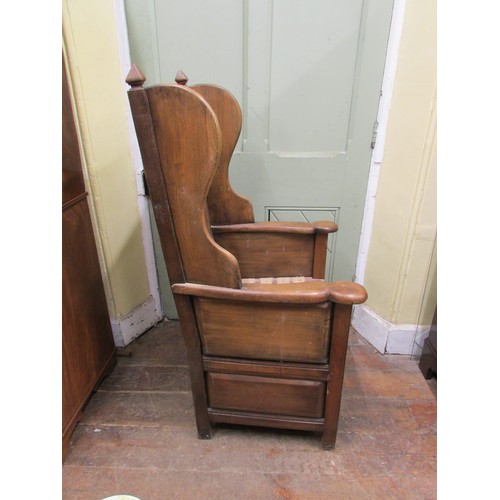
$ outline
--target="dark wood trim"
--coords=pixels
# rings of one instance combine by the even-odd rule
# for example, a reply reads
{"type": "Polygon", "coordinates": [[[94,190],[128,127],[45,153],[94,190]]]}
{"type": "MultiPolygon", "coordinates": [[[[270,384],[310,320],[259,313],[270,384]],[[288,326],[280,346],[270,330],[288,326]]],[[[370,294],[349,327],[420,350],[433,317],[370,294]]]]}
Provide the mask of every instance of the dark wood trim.
{"type": "Polygon", "coordinates": [[[64,211],[70,208],[74,205],[88,198],[88,192],[85,192],[63,204],[62,207],[62,211],[64,211]]]}
{"type": "Polygon", "coordinates": [[[273,415],[257,413],[241,412],[224,410],[209,408],[208,411],[211,423],[220,423],[259,426],[284,429],[322,432],[324,428],[324,418],[303,418],[280,415],[273,415]]]}
{"type": "Polygon", "coordinates": [[[87,402],[94,392],[96,387],[101,383],[104,378],[110,374],[116,365],[117,361],[116,356],[116,349],[110,353],[108,358],[102,368],[94,383],[90,383],[86,391],[82,393],[80,406],[75,409],[74,413],[63,429],[62,442],[62,455],[64,460],[67,453],[69,442],[73,431],[80,419],[83,409],[87,402]]]}
{"type": "Polygon", "coordinates": [[[172,285],[172,289],[175,294],[226,300],[272,303],[303,304],[316,304],[328,301],[351,305],[365,302],[368,294],[361,285],[350,282],[337,282],[329,283],[322,280],[311,280],[298,283],[280,284],[272,284],[248,283],[241,289],[230,288],[192,283],[180,283],[172,285]]]}
{"type": "Polygon", "coordinates": [[[174,295],[174,299],[179,317],[182,332],[186,346],[188,365],[190,376],[192,394],[199,439],[210,439],[212,434],[211,428],[207,411],[208,406],[207,393],[204,370],[203,369],[202,352],[199,333],[191,297],[185,296],[174,295]]]}
{"type": "Polygon", "coordinates": [[[326,260],[327,250],[327,245],[328,233],[319,232],[315,234],[314,247],[313,268],[312,273],[312,277],[318,279],[323,279],[325,275],[326,260]]]}
{"type": "Polygon", "coordinates": [[[330,377],[327,388],[327,396],[325,404],[325,428],[322,439],[322,444],[325,449],[329,449],[333,448],[335,444],[339,417],[346,356],[352,309],[352,305],[339,304],[335,304],[333,314],[333,322],[332,326],[333,334],[330,356],[330,377]]]}
{"type": "Polygon", "coordinates": [[[329,377],[329,369],[328,365],[310,365],[298,363],[282,363],[259,361],[251,361],[226,358],[222,358],[203,356],[203,367],[205,371],[210,372],[240,374],[266,376],[274,376],[282,378],[301,379],[306,379],[316,381],[327,381],[329,377]]]}
{"type": "Polygon", "coordinates": [[[185,282],[185,276],[183,271],[181,259],[174,228],[170,206],[166,191],[164,178],[157,145],[149,104],[145,90],[141,87],[129,91],[128,96],[144,168],[144,176],[147,182],[149,194],[157,222],[160,241],[167,265],[168,276],[171,283],[185,282]]]}

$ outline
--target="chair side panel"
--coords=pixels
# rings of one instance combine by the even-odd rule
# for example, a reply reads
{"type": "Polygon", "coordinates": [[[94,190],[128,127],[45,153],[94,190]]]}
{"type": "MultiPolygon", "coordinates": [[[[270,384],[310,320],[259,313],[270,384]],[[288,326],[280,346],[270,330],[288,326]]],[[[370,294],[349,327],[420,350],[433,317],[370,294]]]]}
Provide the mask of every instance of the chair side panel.
{"type": "Polygon", "coordinates": [[[313,263],[315,234],[297,234],[248,232],[246,233],[215,233],[215,241],[235,256],[239,264],[242,278],[276,277],[293,276],[313,276],[313,263]]]}
{"type": "Polygon", "coordinates": [[[203,351],[204,355],[264,360],[327,363],[329,355],[331,320],[331,302],[311,305],[270,303],[265,304],[249,302],[230,301],[202,298],[196,298],[194,302],[203,351]]]}

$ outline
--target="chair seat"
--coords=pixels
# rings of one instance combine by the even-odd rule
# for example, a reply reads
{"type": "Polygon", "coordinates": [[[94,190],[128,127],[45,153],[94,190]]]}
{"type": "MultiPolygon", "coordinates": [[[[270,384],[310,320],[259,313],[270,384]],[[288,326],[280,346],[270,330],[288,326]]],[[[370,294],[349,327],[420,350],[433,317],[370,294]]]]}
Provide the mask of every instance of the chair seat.
{"type": "Polygon", "coordinates": [[[273,277],[251,278],[243,278],[242,281],[243,286],[247,285],[258,284],[283,284],[302,283],[315,280],[311,277],[299,276],[294,277],[273,277]]]}

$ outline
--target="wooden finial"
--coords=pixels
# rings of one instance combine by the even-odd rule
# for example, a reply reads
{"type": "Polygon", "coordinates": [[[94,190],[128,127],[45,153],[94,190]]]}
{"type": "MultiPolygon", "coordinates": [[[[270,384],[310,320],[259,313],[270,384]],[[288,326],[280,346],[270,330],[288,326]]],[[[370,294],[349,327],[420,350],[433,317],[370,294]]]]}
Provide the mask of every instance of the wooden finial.
{"type": "Polygon", "coordinates": [[[176,83],[180,85],[186,85],[188,81],[188,78],[182,70],[178,70],[175,79],[176,83]]]}
{"type": "Polygon", "coordinates": [[[132,90],[139,88],[141,88],[146,80],[146,78],[136,65],[132,64],[131,68],[126,78],[126,83],[132,87],[132,90]]]}

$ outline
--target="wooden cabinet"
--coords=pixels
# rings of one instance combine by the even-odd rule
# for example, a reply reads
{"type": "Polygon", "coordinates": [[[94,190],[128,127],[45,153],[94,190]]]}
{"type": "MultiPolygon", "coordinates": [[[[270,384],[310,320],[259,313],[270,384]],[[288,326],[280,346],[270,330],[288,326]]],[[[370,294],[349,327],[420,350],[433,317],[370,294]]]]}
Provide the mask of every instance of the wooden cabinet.
{"type": "Polygon", "coordinates": [[[79,419],[82,408],[97,385],[108,372],[113,368],[116,361],[115,349],[90,216],[88,201],[88,194],[85,190],[81,161],[64,60],[63,59],[62,106],[62,268],[62,438],[64,460],[71,434],[79,419]]]}

